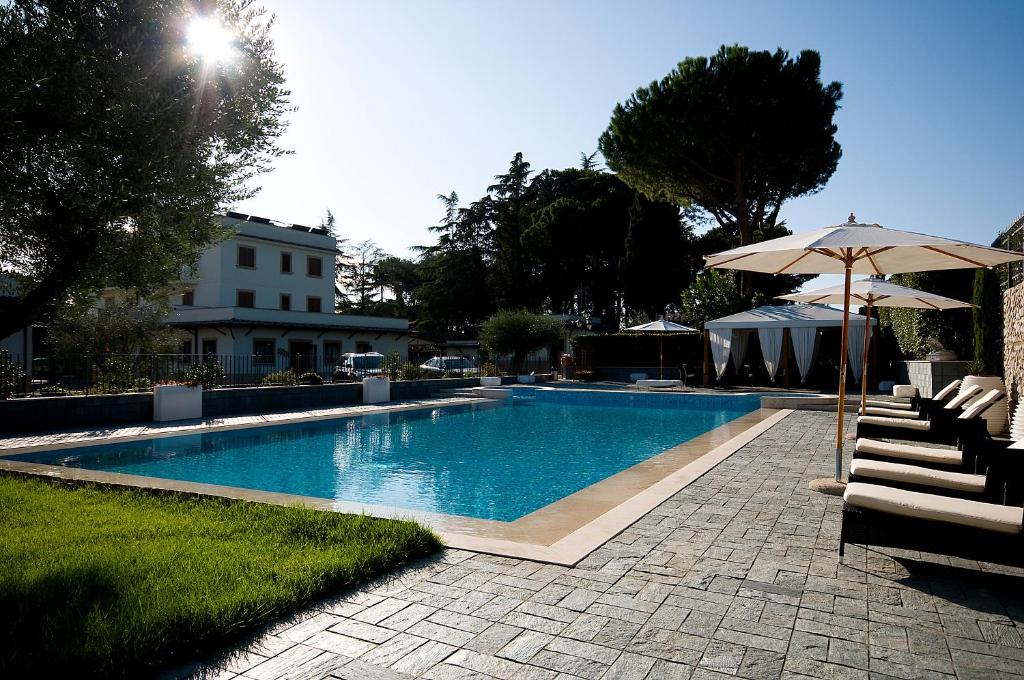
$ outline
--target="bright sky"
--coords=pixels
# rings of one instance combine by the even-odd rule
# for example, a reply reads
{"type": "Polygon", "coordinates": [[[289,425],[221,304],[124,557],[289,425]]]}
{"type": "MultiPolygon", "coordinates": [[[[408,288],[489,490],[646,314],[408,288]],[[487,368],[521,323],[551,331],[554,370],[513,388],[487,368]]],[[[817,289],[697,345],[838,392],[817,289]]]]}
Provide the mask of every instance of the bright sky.
{"type": "Polygon", "coordinates": [[[1024,209],[1024,58],[1019,41],[1024,22],[1024,3],[1016,0],[973,2],[705,2],[433,1],[264,0],[279,19],[274,34],[298,111],[283,142],[296,153],[279,161],[274,172],[261,178],[262,192],[237,209],[289,222],[316,224],[329,206],[346,238],[355,241],[372,238],[389,252],[407,256],[409,246],[432,242],[426,227],[437,222],[443,212],[435,194],[457,191],[465,204],[476,198],[519,150],[536,170],[577,165],[580,153],[593,151],[614,107],[637,87],[664,76],[682,57],[713,54],[722,43],[739,43],[756,49],[819,50],[823,61],[823,79],[842,81],[845,95],[837,119],[843,154],[838,170],[822,192],[786,203],[782,215],[795,232],[843,222],[851,209],[863,221],[987,244],[1024,209]]]}

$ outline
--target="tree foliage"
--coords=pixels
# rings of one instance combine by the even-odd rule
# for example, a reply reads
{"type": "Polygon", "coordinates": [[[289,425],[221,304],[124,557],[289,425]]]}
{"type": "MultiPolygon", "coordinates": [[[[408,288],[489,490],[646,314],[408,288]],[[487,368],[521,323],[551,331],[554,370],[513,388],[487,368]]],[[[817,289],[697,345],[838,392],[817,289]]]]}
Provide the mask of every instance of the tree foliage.
{"type": "Polygon", "coordinates": [[[0,138],[4,152],[0,161],[0,266],[20,279],[24,294],[0,312],[0,337],[7,335],[75,295],[90,293],[108,285],[147,293],[180,276],[181,268],[196,263],[201,252],[221,235],[217,212],[255,192],[247,181],[268,169],[270,161],[284,152],[275,142],[284,129],[290,99],[269,33],[272,21],[249,0],[222,0],[210,4],[235,35],[235,58],[215,65],[185,51],[185,32],[194,12],[191,4],[162,0],[14,1],[0,4],[0,138]]]}
{"type": "Polygon", "coordinates": [[[562,327],[559,321],[550,316],[531,313],[526,310],[500,310],[483,322],[479,337],[482,346],[491,353],[500,354],[512,354],[513,372],[521,372],[523,364],[529,352],[548,346],[558,344],[561,340],[562,327]]]}
{"type": "MultiPolygon", "coordinates": [[[[902,354],[908,358],[921,359],[930,352],[940,349],[948,349],[965,359],[973,356],[973,326],[972,311],[968,309],[942,311],[881,307],[879,311],[880,324],[891,329],[902,354]]],[[[896,274],[889,278],[892,283],[942,295],[960,300],[970,299],[973,289],[974,271],[970,269],[896,274]]]]}
{"type": "Polygon", "coordinates": [[[980,366],[980,370],[989,375],[1000,375],[1003,370],[1003,304],[999,273],[992,269],[980,268],[975,270],[972,301],[975,306],[972,311],[974,333],[973,358],[980,366]]]}
{"type": "Polygon", "coordinates": [[[710,270],[695,279],[693,283],[682,295],[679,313],[685,324],[703,330],[706,322],[747,309],[748,304],[738,290],[734,277],[727,273],[716,270],[710,270]]]}
{"type": "Polygon", "coordinates": [[[101,308],[95,308],[89,303],[63,306],[57,311],[46,335],[46,342],[56,358],[67,358],[82,355],[118,354],[123,355],[176,353],[180,350],[181,342],[190,338],[186,332],[169,328],[164,320],[170,308],[160,301],[139,301],[134,298],[105,303],[101,308]]]}
{"type": "Polygon", "coordinates": [[[687,57],[665,77],[637,90],[626,102],[615,106],[608,129],[600,136],[599,147],[611,169],[630,186],[650,196],[684,205],[692,204],[707,212],[740,246],[757,241],[757,232],[774,229],[784,201],[820,190],[835,171],[842,151],[835,139],[836,127],[833,118],[843,93],[839,82],[824,85],[820,79],[820,55],[808,49],[791,59],[786,51],[753,51],[738,45],[722,46],[714,57],[687,57]]]}

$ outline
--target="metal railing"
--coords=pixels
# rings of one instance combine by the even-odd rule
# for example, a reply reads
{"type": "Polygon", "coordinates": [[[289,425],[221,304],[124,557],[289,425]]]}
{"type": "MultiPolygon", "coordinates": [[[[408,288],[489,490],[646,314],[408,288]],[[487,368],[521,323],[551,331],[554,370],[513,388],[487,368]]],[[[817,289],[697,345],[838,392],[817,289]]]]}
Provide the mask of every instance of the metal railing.
{"type": "MultiPolygon", "coordinates": [[[[1000,233],[993,244],[998,247],[1019,252],[1024,251],[1024,213],[1023,213],[1000,233]]],[[[999,267],[1004,291],[1005,290],[1024,282],[1024,262],[1016,261],[999,267]]]]}
{"type": "MultiPolygon", "coordinates": [[[[132,354],[79,355],[60,357],[43,357],[34,359],[30,368],[30,382],[25,380],[21,358],[0,352],[0,399],[28,392],[44,395],[72,393],[102,394],[147,391],[162,383],[200,383],[206,388],[349,382],[379,375],[394,380],[414,380],[450,377],[472,377],[495,371],[501,375],[513,372],[512,358],[502,357],[492,361],[447,371],[432,370],[397,354],[386,355],[378,362],[358,363],[353,367],[344,367],[339,358],[294,354],[250,355],[132,354]]],[[[530,354],[524,363],[523,373],[550,371],[549,360],[530,354]]]]}

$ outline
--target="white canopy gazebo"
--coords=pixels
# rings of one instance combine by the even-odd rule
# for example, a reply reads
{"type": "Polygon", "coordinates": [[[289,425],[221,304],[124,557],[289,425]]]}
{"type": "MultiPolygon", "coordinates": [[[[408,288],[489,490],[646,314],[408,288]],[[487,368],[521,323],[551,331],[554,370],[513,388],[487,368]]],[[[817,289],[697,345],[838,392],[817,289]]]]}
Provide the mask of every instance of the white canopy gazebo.
{"type": "MultiPolygon", "coordinates": [[[[790,304],[760,307],[710,321],[705,323],[705,343],[704,376],[707,383],[712,365],[719,381],[725,372],[730,356],[736,369],[743,365],[750,333],[757,333],[767,371],[773,382],[781,362],[788,358],[787,345],[792,347],[802,382],[804,382],[813,364],[819,339],[819,331],[823,328],[842,328],[844,311],[818,304],[790,304]]],[[[848,350],[849,362],[855,376],[859,377],[865,338],[862,331],[848,333],[848,350]]],[[[851,314],[849,328],[861,328],[855,324],[868,322],[865,316],[851,314]]],[[[877,325],[877,320],[871,319],[872,325],[877,325]]]]}

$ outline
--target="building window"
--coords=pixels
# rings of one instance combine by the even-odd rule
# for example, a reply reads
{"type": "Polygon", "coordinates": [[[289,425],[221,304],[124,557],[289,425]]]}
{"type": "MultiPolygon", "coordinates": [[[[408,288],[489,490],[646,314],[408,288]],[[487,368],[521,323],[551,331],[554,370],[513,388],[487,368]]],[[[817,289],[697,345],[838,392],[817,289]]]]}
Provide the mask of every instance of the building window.
{"type": "Polygon", "coordinates": [[[256,264],[255,259],[255,247],[243,246],[239,245],[237,249],[237,266],[243,268],[254,269],[256,264]]]}
{"type": "Polygon", "coordinates": [[[253,353],[255,357],[255,362],[259,364],[271,364],[274,362],[275,342],[273,339],[254,339],[253,344],[253,353]]]}
{"type": "Polygon", "coordinates": [[[370,342],[362,341],[356,341],[356,353],[361,354],[372,352],[372,345],[370,342]]]}
{"type": "Polygon", "coordinates": [[[202,356],[207,357],[216,356],[217,352],[217,339],[204,339],[202,342],[202,356]]]}
{"type": "Polygon", "coordinates": [[[313,256],[307,256],[307,276],[314,277],[322,277],[322,264],[323,266],[322,258],[313,256]]]}
{"type": "Polygon", "coordinates": [[[337,364],[338,361],[341,356],[341,341],[325,341],[323,344],[324,359],[325,363],[328,367],[332,367],[337,364]]]}
{"type": "Polygon", "coordinates": [[[307,301],[306,307],[308,312],[321,312],[321,297],[308,296],[307,301]]]}
{"type": "Polygon", "coordinates": [[[291,310],[291,294],[280,294],[280,309],[285,311],[291,310]]]}
{"type": "Polygon", "coordinates": [[[255,296],[253,291],[241,290],[236,290],[236,306],[239,307],[251,308],[255,307],[255,296]]]}
{"type": "Polygon", "coordinates": [[[182,293],[182,305],[187,306],[194,306],[194,291],[188,290],[182,293]]]}
{"type": "Polygon", "coordinates": [[[286,274],[292,274],[292,254],[289,252],[282,252],[280,255],[280,269],[281,273],[286,274]]]}
{"type": "Polygon", "coordinates": [[[183,355],[192,355],[192,340],[184,340],[181,344],[179,349],[179,353],[183,355]]]}

